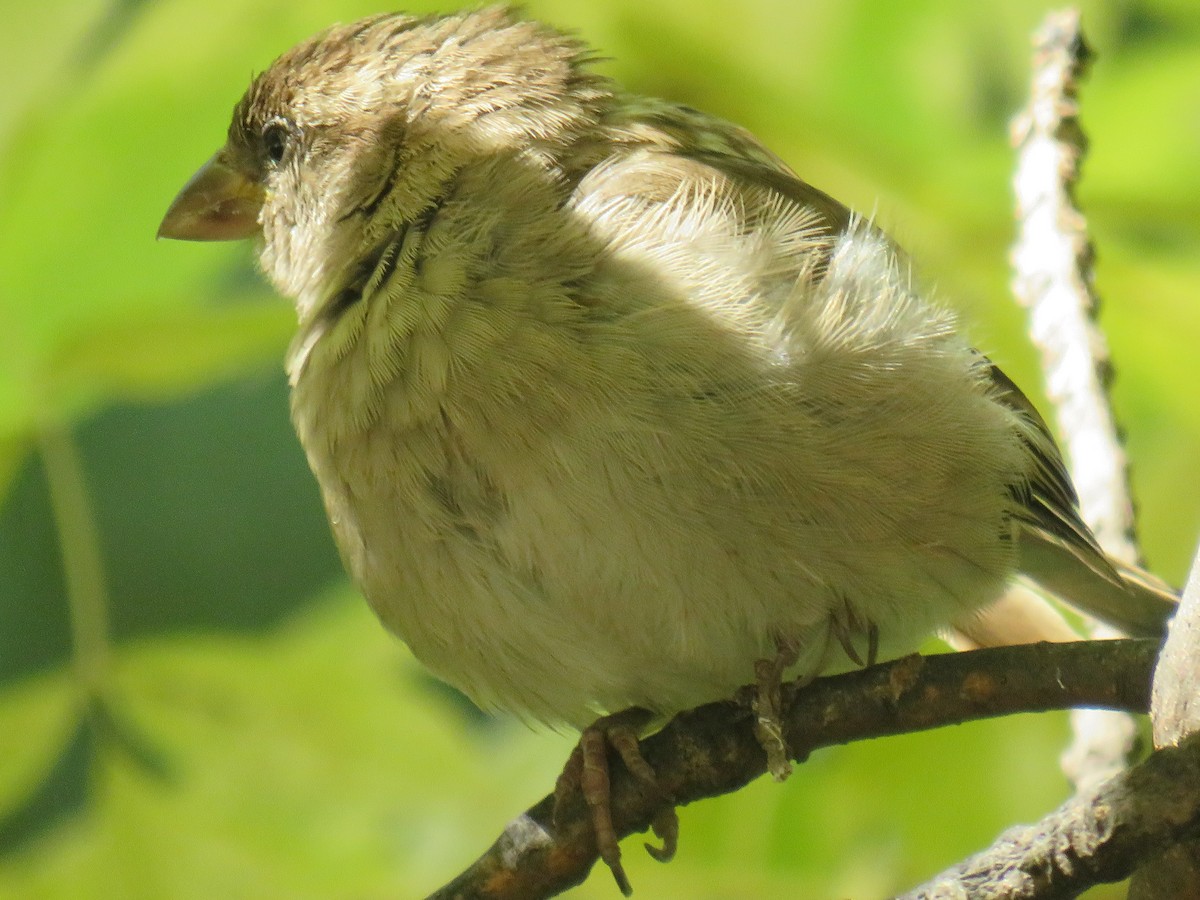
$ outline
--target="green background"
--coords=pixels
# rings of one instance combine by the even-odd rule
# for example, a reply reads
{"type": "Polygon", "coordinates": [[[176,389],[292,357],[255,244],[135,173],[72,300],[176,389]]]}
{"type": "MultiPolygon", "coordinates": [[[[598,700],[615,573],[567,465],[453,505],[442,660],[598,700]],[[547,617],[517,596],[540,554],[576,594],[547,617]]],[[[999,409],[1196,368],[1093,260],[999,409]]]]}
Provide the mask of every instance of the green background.
{"type": "MultiPolygon", "coordinates": [[[[0,897],[138,898],[411,897],[438,887],[483,850],[510,818],[548,791],[573,739],[481,714],[427,676],[376,622],[342,577],[313,484],[288,424],[281,361],[293,314],[256,276],[249,246],[155,244],[153,234],[170,197],[222,140],[229,112],[252,76],[292,43],[326,25],[380,9],[360,0],[14,0],[0,14],[0,574],[0,897]]],[[[699,0],[578,2],[529,2],[529,13],[578,31],[609,57],[601,66],[631,89],[675,99],[748,125],[808,180],[875,217],[907,246],[940,297],[962,309],[974,339],[1038,399],[1040,373],[1007,287],[1012,224],[1007,123],[1026,95],[1030,34],[1047,8],[1030,0],[996,4],[949,0],[766,0],[728,4],[699,0]]],[[[1080,196],[1099,250],[1098,284],[1117,373],[1114,403],[1127,434],[1146,556],[1161,575],[1181,581],[1200,526],[1195,477],[1200,448],[1196,361],[1200,335],[1200,10],[1193,0],[1085,2],[1085,26],[1100,56],[1083,94],[1083,121],[1093,143],[1080,196]]],[[[1067,735],[1064,717],[1041,715],[819,752],[783,787],[768,783],[684,810],[681,854],[669,867],[653,863],[632,839],[624,847],[638,897],[878,897],[911,885],[984,845],[1006,826],[1039,817],[1068,795],[1056,761],[1067,735]]],[[[608,874],[598,871],[575,897],[615,897],[608,874]]]]}

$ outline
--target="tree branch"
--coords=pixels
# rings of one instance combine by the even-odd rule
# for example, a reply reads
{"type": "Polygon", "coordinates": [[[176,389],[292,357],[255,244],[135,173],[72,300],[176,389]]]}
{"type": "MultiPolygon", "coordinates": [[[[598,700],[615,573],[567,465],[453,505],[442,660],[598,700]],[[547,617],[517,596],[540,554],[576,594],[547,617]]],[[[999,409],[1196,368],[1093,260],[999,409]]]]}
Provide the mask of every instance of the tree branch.
{"type": "MultiPolygon", "coordinates": [[[[819,679],[802,689],[786,691],[785,734],[797,760],[822,747],[1004,715],[1085,706],[1145,712],[1149,704],[1150,678],[1158,648],[1156,642],[1128,640],[1015,646],[928,657],[912,656],[847,674],[819,679]]],[[[597,858],[590,818],[580,797],[571,798],[557,827],[550,820],[554,802],[551,794],[509,824],[491,848],[453,882],[431,895],[431,900],[524,900],[551,896],[583,881],[597,858]]],[[[661,787],[679,806],[737,790],[765,772],[766,757],[754,735],[749,708],[730,702],[706,705],[681,714],[640,745],[644,756],[655,770],[661,787]]],[[[647,830],[662,801],[613,759],[612,814],[619,837],[647,830]]]]}
{"type": "MultiPolygon", "coordinates": [[[[1069,9],[1048,15],[1036,36],[1030,104],[1014,123],[1013,138],[1020,151],[1014,183],[1020,232],[1013,254],[1015,295],[1030,309],[1032,338],[1041,351],[1048,388],[1066,444],[1083,516],[1107,553],[1128,563],[1139,560],[1127,463],[1107,393],[1113,375],[1104,336],[1096,323],[1098,301],[1093,288],[1093,254],[1084,219],[1073,198],[1087,142],[1078,120],[1077,94],[1091,57],[1081,29],[1079,10],[1069,9]]],[[[1200,613],[1194,611],[1190,625],[1178,617],[1155,679],[1154,735],[1156,747],[1174,745],[1197,726],[1197,713],[1189,711],[1200,644],[1200,613]]],[[[1129,716],[1083,709],[1071,715],[1075,739],[1063,757],[1063,769],[1082,792],[1121,769],[1133,748],[1136,729],[1129,716]]],[[[1194,897],[1200,889],[1200,845],[1173,847],[1167,858],[1147,867],[1135,877],[1129,895],[1136,900],[1194,897]]],[[[1107,626],[1092,625],[1092,636],[1112,636],[1107,626]]]]}
{"type": "Polygon", "coordinates": [[[1178,743],[1187,735],[1200,729],[1200,698],[1196,691],[1198,670],[1200,666],[1200,548],[1198,548],[1181,601],[1179,610],[1170,623],[1168,636],[1155,671],[1152,699],[1153,733],[1156,746],[1168,746],[1178,743]]]}
{"type": "MultiPolygon", "coordinates": [[[[1182,743],[1188,734],[1200,733],[1200,699],[1195,691],[1200,667],[1200,548],[1198,548],[1178,612],[1170,623],[1168,636],[1156,667],[1153,680],[1151,716],[1155,747],[1169,747],[1182,743]]],[[[1200,896],[1200,844],[1190,842],[1175,845],[1136,873],[1130,887],[1129,900],[1162,900],[1200,896]]]]}
{"type": "Polygon", "coordinates": [[[1037,824],[1010,829],[990,848],[956,866],[897,900],[1063,900],[1076,897],[1094,884],[1121,880],[1165,849],[1200,833],[1200,734],[1177,746],[1158,750],[1139,765],[1077,795],[1037,824]]]}
{"type": "MultiPolygon", "coordinates": [[[[1012,254],[1014,295],[1030,312],[1030,335],[1041,356],[1048,394],[1053,405],[1080,502],[1081,514],[1109,556],[1131,563],[1138,561],[1128,467],[1108,395],[1112,372],[1105,336],[1096,321],[1099,300],[1094,289],[1093,251],[1086,220],[1073,197],[1088,144],[1078,118],[1078,91],[1093,56],[1082,32],[1079,9],[1070,8],[1048,14],[1034,37],[1034,57],[1029,106],[1013,121],[1012,138],[1019,152],[1013,181],[1019,232],[1012,254]]],[[[1064,771],[1078,789],[1103,781],[1125,767],[1135,742],[1136,726],[1128,716],[1087,710],[1072,714],[1073,741],[1061,759],[1064,771]]],[[[1120,634],[1102,623],[1091,623],[1090,635],[1106,639],[1120,634]]]]}
{"type": "Polygon", "coordinates": [[[1130,564],[1138,561],[1127,461],[1108,397],[1112,371],[1106,339],[1096,320],[1099,303],[1094,287],[1094,252],[1087,230],[1087,221],[1073,198],[1088,140],[1078,122],[1078,90],[1093,55],[1083,36],[1077,8],[1049,14],[1036,34],[1030,105],[1013,122],[1012,137],[1019,150],[1014,185],[1019,232],[1012,254],[1014,295],[1030,312],[1030,336],[1041,355],[1048,397],[1053,404],[1078,493],[1081,513],[1107,554],[1130,564]]]}

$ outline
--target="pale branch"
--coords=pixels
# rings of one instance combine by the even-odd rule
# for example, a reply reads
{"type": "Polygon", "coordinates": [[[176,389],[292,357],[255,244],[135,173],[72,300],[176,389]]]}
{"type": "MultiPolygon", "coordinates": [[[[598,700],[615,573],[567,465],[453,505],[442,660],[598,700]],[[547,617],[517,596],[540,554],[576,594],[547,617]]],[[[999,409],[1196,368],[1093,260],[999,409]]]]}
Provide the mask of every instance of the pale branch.
{"type": "Polygon", "coordinates": [[[1152,698],[1153,733],[1156,746],[1168,746],[1178,743],[1187,735],[1200,730],[1200,697],[1197,693],[1197,685],[1200,681],[1200,548],[1198,548],[1178,611],[1169,624],[1168,636],[1155,671],[1152,698]]]}
{"type": "MultiPolygon", "coordinates": [[[[1140,712],[1148,710],[1150,677],[1159,646],[1153,641],[1127,640],[1014,646],[927,657],[911,656],[851,673],[822,678],[801,689],[787,688],[785,700],[785,735],[798,762],[817,748],[1011,714],[1086,706],[1140,712]]],[[[509,824],[491,848],[455,880],[430,896],[434,899],[525,900],[551,896],[583,881],[598,858],[590,818],[581,797],[569,798],[562,822],[551,822],[554,799],[551,794],[509,824]]],[[[765,773],[766,756],[755,736],[748,706],[723,701],[682,713],[641,743],[642,754],[655,770],[661,788],[678,806],[734,791],[765,773]]],[[[619,837],[646,830],[660,810],[662,799],[613,760],[612,815],[619,837]]]]}
{"type": "MultiPolygon", "coordinates": [[[[1152,689],[1151,718],[1155,747],[1169,747],[1179,744],[1189,735],[1200,732],[1200,698],[1197,694],[1197,685],[1200,681],[1200,548],[1198,548],[1178,612],[1171,621],[1167,639],[1155,670],[1152,689]]],[[[1129,900],[1160,900],[1200,896],[1200,843],[1190,842],[1172,847],[1161,857],[1137,872],[1130,886],[1129,900]]]]}
{"type": "Polygon", "coordinates": [[[1035,825],[1015,827],[1004,833],[990,848],[957,865],[896,900],[1066,900],[1099,883],[1120,881],[1163,851],[1200,834],[1200,735],[1194,735],[1178,746],[1159,749],[1140,764],[1078,794],[1035,825]]]}
{"type": "MultiPolygon", "coordinates": [[[[1013,122],[1012,137],[1019,153],[1014,180],[1018,237],[1012,253],[1014,295],[1030,312],[1030,335],[1041,354],[1047,389],[1064,441],[1073,481],[1079,491],[1081,514],[1109,556],[1131,563],[1139,560],[1127,462],[1107,391],[1112,372],[1105,338],[1095,319],[1099,303],[1094,290],[1093,251],[1085,219],[1074,198],[1087,143],[1078,118],[1078,91],[1093,56],[1082,31],[1078,8],[1049,13],[1035,35],[1030,104],[1013,122]]],[[[1078,789],[1102,780],[1125,768],[1134,744],[1137,729],[1129,716],[1108,712],[1084,710],[1072,714],[1073,741],[1063,755],[1062,768],[1078,789]]],[[[1118,632],[1101,623],[1090,624],[1092,637],[1114,637],[1118,632]]]]}
{"type": "Polygon", "coordinates": [[[1073,198],[1087,141],[1079,122],[1077,95],[1092,55],[1082,33],[1078,9],[1049,14],[1034,38],[1035,49],[1030,104],[1013,122],[1013,139],[1019,151],[1014,180],[1019,235],[1012,253],[1014,295],[1030,312],[1030,336],[1041,354],[1048,396],[1054,406],[1084,518],[1108,554],[1127,563],[1138,561],[1127,463],[1107,393],[1112,371],[1105,338],[1095,319],[1099,303],[1094,287],[1093,252],[1085,218],[1073,198]]]}

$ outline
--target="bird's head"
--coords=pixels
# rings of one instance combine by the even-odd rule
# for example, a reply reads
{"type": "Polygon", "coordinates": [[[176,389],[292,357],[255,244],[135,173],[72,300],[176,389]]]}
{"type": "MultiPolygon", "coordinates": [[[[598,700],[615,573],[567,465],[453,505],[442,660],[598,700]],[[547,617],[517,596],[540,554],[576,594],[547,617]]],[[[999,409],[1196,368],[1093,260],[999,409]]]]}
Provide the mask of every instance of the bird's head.
{"type": "Polygon", "coordinates": [[[555,173],[562,153],[595,123],[609,95],[606,82],[586,70],[587,53],[579,42],[536,23],[521,20],[502,7],[455,16],[418,18],[383,14],[327,30],[284,53],[255,80],[235,109],[225,145],[197,172],[171,204],[158,236],[186,240],[232,240],[262,235],[261,265],[281,293],[297,300],[302,318],[334,295],[353,268],[382,237],[418,217],[443,196],[461,168],[475,158],[514,153],[555,173]]]}

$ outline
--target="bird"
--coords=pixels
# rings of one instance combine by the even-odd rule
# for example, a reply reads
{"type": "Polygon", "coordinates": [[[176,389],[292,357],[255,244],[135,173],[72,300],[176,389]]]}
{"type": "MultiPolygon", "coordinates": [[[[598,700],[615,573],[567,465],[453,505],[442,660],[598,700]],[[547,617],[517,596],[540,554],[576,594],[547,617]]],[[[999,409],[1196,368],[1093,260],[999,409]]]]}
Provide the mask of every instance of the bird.
{"type": "MultiPolygon", "coordinates": [[[[449,15],[382,14],[330,28],[286,51],[252,82],[234,110],[225,143],[169,205],[158,236],[186,240],[256,240],[265,277],[296,306],[297,328],[286,358],[293,423],[319,486],[344,566],[376,614],[430,670],[484,707],[583,732],[565,776],[605,766],[605,739],[636,769],[636,740],[655,720],[756,684],[761,738],[777,775],[786,774],[786,754],[771,729],[780,681],[913,649],[925,636],[954,622],[975,623],[1022,577],[1134,634],[1161,635],[1175,599],[1168,585],[1105,556],[1078,513],[1075,493],[1049,428],[1017,386],[965,337],[956,317],[916,286],[907,257],[877,225],[808,183],[746,130],[683,105],[630,93],[594,70],[595,54],[581,39],[500,6],[449,15]]],[[[601,855],[627,890],[602,786],[592,813],[601,855]]]]}

